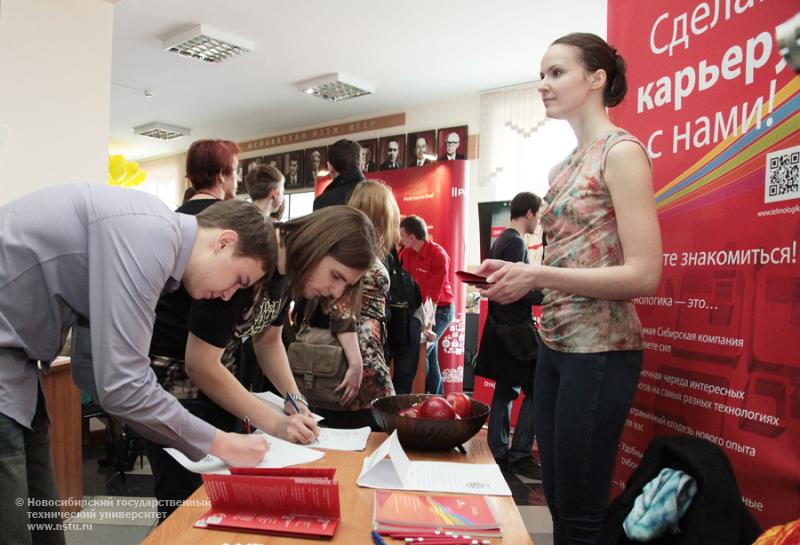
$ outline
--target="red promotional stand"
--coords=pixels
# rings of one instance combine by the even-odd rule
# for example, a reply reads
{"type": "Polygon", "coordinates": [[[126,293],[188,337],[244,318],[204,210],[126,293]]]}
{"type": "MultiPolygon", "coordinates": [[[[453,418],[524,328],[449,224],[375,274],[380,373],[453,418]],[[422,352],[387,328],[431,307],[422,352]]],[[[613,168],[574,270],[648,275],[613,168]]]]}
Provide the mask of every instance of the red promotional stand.
{"type": "Polygon", "coordinates": [[[800,229],[800,192],[797,185],[800,156],[800,79],[781,57],[774,35],[775,27],[797,13],[797,2],[676,0],[667,3],[632,0],[609,0],[608,39],[625,56],[630,70],[626,102],[611,111],[616,123],[634,133],[648,148],[653,160],[654,184],[664,246],[662,281],[656,295],[635,300],[643,324],[647,348],[637,396],[621,441],[615,476],[615,493],[621,489],[653,436],[684,434],[705,438],[719,446],[732,463],[745,503],[765,528],[800,516],[800,269],[797,252],[800,229]]]}
{"type": "MultiPolygon", "coordinates": [[[[417,215],[424,219],[428,227],[429,236],[444,248],[450,259],[450,281],[454,296],[455,318],[439,342],[439,361],[445,393],[462,390],[463,372],[466,288],[464,284],[456,280],[454,272],[464,268],[464,253],[465,213],[467,161],[455,160],[417,167],[369,173],[368,178],[384,181],[390,186],[399,206],[401,215],[417,215]]],[[[318,182],[317,193],[321,192],[327,184],[318,182]]]]}

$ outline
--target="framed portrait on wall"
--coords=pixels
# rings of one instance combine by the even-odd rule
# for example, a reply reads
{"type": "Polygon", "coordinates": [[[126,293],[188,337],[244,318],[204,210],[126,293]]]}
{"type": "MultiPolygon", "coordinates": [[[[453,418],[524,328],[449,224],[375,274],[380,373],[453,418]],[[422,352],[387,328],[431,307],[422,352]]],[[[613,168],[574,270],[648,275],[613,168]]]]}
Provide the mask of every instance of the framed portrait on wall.
{"type": "Polygon", "coordinates": [[[360,168],[363,173],[375,172],[377,169],[376,159],[378,147],[378,139],[368,139],[364,140],[361,140],[357,142],[361,147],[361,155],[360,168]]]}
{"type": "Polygon", "coordinates": [[[406,134],[399,134],[380,138],[377,149],[378,153],[377,161],[379,161],[378,170],[390,170],[404,168],[405,164],[404,160],[405,156],[405,146],[406,134]]]}
{"type": "Polygon", "coordinates": [[[462,160],[466,159],[466,148],[467,144],[468,126],[462,126],[438,129],[438,161],[451,160],[462,160]]]}
{"type": "Polygon", "coordinates": [[[296,150],[284,154],[284,161],[285,169],[284,173],[285,177],[285,189],[288,190],[303,188],[303,150],[296,150]]]}
{"type": "Polygon", "coordinates": [[[278,169],[281,173],[285,173],[284,166],[284,154],[274,154],[263,157],[263,162],[278,169]]]}
{"type": "Polygon", "coordinates": [[[407,134],[406,167],[412,167],[421,166],[435,162],[436,154],[436,130],[426,130],[407,134]]]}
{"type": "Polygon", "coordinates": [[[312,188],[315,187],[317,177],[320,170],[327,170],[327,146],[319,146],[321,147],[310,148],[305,150],[304,159],[304,166],[305,170],[304,179],[304,186],[312,188]]]}
{"type": "Polygon", "coordinates": [[[237,194],[247,194],[248,192],[244,181],[248,173],[254,170],[263,163],[263,157],[259,156],[239,160],[239,176],[237,182],[237,194]]]}

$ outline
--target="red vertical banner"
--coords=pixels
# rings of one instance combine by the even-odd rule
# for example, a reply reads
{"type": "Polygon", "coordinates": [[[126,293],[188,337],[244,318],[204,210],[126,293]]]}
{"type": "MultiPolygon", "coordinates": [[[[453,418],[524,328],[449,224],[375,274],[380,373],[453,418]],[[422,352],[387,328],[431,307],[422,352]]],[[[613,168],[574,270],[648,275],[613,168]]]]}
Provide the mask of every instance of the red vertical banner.
{"type": "Polygon", "coordinates": [[[401,215],[417,215],[424,219],[428,227],[429,236],[444,248],[450,259],[449,277],[454,296],[455,318],[441,339],[439,346],[439,360],[445,393],[462,390],[464,345],[466,286],[455,278],[454,272],[464,268],[465,243],[464,238],[465,226],[466,178],[468,165],[466,161],[446,161],[425,166],[372,173],[370,177],[383,180],[391,187],[400,209],[401,215]]]}
{"type": "Polygon", "coordinates": [[[616,123],[634,133],[647,147],[653,162],[654,186],[664,246],[662,281],[656,296],[636,298],[647,348],[638,392],[621,440],[612,493],[621,490],[651,439],[658,435],[683,434],[704,438],[718,445],[731,460],[744,501],[764,527],[800,517],[800,267],[797,254],[800,235],[800,196],[798,170],[800,163],[800,79],[782,58],[774,36],[775,27],[796,14],[797,2],[758,0],[674,0],[668,3],[633,0],[609,0],[608,37],[628,62],[628,96],[623,104],[611,111],[616,123]]]}

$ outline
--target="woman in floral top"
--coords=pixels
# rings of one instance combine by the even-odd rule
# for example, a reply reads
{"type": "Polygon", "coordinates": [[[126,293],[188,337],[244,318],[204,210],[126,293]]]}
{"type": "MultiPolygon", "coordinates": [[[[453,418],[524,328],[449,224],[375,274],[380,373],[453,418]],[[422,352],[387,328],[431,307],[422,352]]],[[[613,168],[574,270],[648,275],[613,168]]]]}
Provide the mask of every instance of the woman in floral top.
{"type": "Polygon", "coordinates": [[[488,274],[493,285],[483,292],[491,299],[503,303],[513,302],[533,288],[543,289],[544,297],[540,334],[541,340],[534,386],[535,423],[541,458],[543,485],[553,520],[555,544],[593,544],[599,541],[619,439],[637,386],[643,352],[641,326],[630,298],[654,293],[659,283],[661,270],[661,244],[648,157],[642,144],[626,131],[612,124],[605,109],[621,103],[627,89],[624,59],[602,39],[592,34],[571,34],[555,40],[542,59],[540,90],[548,117],[567,120],[578,138],[577,150],[553,168],[540,219],[547,243],[542,266],[487,260],[477,272],[488,274]]]}
{"type": "Polygon", "coordinates": [[[361,210],[369,217],[375,227],[380,254],[363,277],[362,284],[360,311],[355,318],[351,305],[345,302],[337,301],[329,311],[331,326],[344,350],[349,364],[344,380],[335,390],[341,393],[341,404],[347,411],[317,411],[329,420],[328,425],[347,428],[368,426],[378,429],[371,412],[371,404],[374,400],[395,394],[391,377],[384,355],[385,327],[385,304],[389,288],[389,275],[381,260],[396,242],[399,232],[399,209],[390,189],[380,182],[368,180],[357,184],[348,202],[348,206],[361,210]],[[356,325],[354,333],[347,325],[354,321],[356,325]]]}

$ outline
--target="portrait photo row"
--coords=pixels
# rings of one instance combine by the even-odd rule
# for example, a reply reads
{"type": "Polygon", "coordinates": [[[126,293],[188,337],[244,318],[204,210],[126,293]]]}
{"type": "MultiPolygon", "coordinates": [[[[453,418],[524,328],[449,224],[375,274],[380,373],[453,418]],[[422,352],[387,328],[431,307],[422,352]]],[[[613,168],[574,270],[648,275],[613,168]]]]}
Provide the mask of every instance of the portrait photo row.
{"type": "MultiPolygon", "coordinates": [[[[426,130],[356,141],[361,145],[361,169],[364,173],[421,166],[439,161],[466,159],[466,145],[468,133],[468,125],[426,130]]],[[[243,181],[247,174],[262,164],[270,164],[285,175],[285,190],[314,189],[318,176],[327,176],[327,146],[318,146],[311,148],[241,159],[239,165],[237,193],[246,193],[243,181]]]]}

